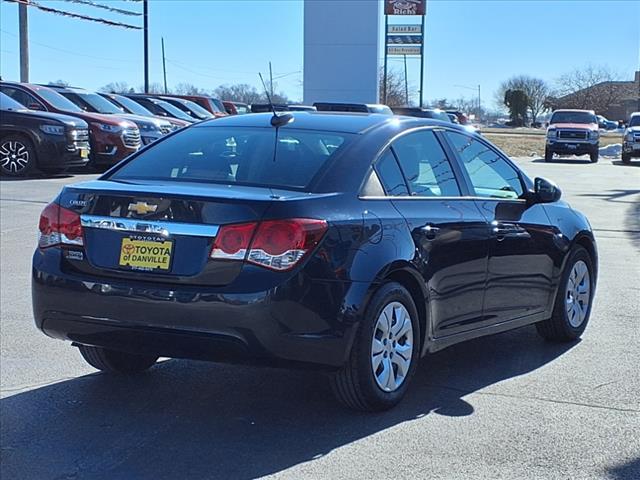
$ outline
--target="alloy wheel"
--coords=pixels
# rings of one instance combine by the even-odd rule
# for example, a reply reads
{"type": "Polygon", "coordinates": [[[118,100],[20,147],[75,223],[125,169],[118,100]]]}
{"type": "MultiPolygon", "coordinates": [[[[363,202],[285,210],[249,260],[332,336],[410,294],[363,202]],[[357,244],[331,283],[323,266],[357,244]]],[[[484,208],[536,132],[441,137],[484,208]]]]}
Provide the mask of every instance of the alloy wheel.
{"type": "Polygon", "coordinates": [[[580,260],[574,264],[568,279],[567,283],[565,299],[565,307],[569,323],[572,327],[577,328],[583,323],[587,315],[590,299],[590,291],[591,287],[588,267],[584,261],[580,260]]]}
{"type": "Polygon", "coordinates": [[[376,382],[381,389],[387,392],[396,391],[403,383],[410,370],[414,345],[413,336],[413,324],[409,313],[401,302],[391,302],[382,310],[375,325],[371,351],[371,366],[376,382]]]}
{"type": "Polygon", "coordinates": [[[30,160],[30,155],[27,146],[19,141],[13,140],[9,140],[0,145],[0,167],[7,172],[11,174],[17,174],[24,170],[28,167],[30,160]]]}

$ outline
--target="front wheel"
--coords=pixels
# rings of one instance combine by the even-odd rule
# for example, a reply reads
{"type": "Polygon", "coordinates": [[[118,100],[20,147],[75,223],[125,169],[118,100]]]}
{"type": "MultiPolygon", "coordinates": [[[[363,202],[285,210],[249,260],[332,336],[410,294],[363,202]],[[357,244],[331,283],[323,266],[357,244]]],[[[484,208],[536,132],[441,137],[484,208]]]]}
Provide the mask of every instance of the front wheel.
{"type": "Polygon", "coordinates": [[[629,164],[631,161],[631,155],[629,154],[622,153],[622,162],[626,164],[629,164]]]}
{"type": "Polygon", "coordinates": [[[131,374],[139,373],[148,369],[156,363],[158,357],[154,356],[132,354],[104,348],[84,345],[79,345],[79,350],[85,361],[95,368],[102,371],[110,373],[131,374]]]}
{"type": "Polygon", "coordinates": [[[382,411],[393,407],[403,398],[418,363],[420,338],[417,310],[410,294],[401,284],[390,282],[382,286],[373,296],[361,321],[348,363],[332,378],[333,389],[338,399],[347,406],[353,409],[363,411],[382,411]]]}
{"type": "Polygon", "coordinates": [[[599,151],[597,148],[596,150],[590,153],[590,159],[591,163],[597,163],[599,159],[599,151]]]}
{"type": "Polygon", "coordinates": [[[545,162],[549,162],[553,160],[553,151],[549,150],[550,149],[545,149],[545,162]]]}
{"type": "Polygon", "coordinates": [[[36,153],[35,149],[31,141],[21,135],[12,135],[4,136],[0,142],[0,172],[4,175],[15,177],[21,177],[26,176],[34,169],[37,162],[36,153]]]}
{"type": "Polygon", "coordinates": [[[590,316],[595,284],[595,274],[592,259],[586,250],[577,245],[571,252],[560,282],[551,318],[536,324],[537,331],[545,339],[556,342],[567,342],[576,340],[581,336],[587,325],[590,316]]]}

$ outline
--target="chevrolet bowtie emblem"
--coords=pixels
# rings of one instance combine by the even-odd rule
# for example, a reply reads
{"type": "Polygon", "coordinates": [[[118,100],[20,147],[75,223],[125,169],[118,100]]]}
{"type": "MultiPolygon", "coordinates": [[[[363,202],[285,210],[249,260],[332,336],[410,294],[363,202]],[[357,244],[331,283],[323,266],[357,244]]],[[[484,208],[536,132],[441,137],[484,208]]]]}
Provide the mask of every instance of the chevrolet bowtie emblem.
{"type": "Polygon", "coordinates": [[[153,205],[146,202],[137,202],[135,203],[130,203],[128,207],[129,211],[137,213],[139,215],[143,215],[157,211],[158,205],[153,205]]]}

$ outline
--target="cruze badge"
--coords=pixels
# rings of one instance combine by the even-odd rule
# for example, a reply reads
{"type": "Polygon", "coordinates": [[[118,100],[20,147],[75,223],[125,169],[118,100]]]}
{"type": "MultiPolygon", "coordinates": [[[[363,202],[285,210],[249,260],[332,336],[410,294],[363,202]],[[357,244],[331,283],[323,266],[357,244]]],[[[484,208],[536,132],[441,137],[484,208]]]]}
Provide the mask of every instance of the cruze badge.
{"type": "Polygon", "coordinates": [[[137,213],[139,215],[143,215],[157,211],[158,205],[153,205],[146,202],[137,202],[135,203],[130,203],[128,207],[129,211],[137,213]]]}

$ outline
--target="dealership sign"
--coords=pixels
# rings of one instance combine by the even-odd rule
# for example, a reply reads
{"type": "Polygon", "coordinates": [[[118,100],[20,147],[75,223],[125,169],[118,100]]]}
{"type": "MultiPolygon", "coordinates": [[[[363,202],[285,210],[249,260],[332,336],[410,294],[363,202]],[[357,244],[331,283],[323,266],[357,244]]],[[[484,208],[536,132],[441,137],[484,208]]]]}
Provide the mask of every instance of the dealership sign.
{"type": "Polygon", "coordinates": [[[421,51],[421,46],[387,46],[387,54],[390,55],[410,55],[408,56],[415,55],[420,56],[422,52],[421,51]]]}
{"type": "Polygon", "coordinates": [[[385,15],[425,15],[426,7],[426,0],[385,0],[385,15]]]}
{"type": "Polygon", "coordinates": [[[387,33],[390,34],[418,34],[418,35],[422,33],[422,26],[419,24],[396,24],[394,25],[388,25],[387,33]]]}
{"type": "Polygon", "coordinates": [[[422,37],[419,35],[387,35],[387,44],[390,45],[407,44],[420,45],[422,42],[422,37]]]}

